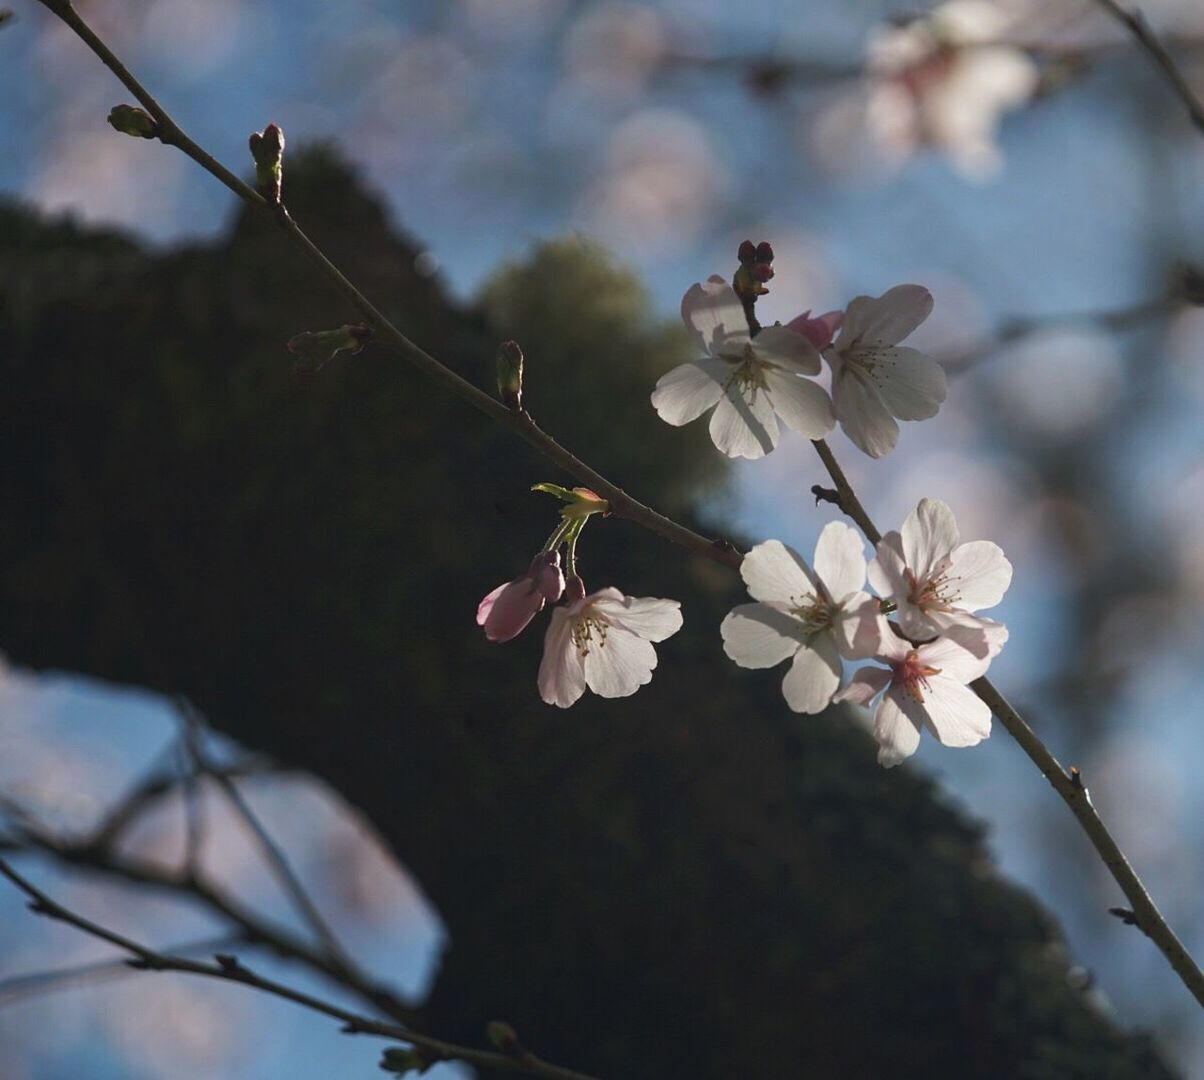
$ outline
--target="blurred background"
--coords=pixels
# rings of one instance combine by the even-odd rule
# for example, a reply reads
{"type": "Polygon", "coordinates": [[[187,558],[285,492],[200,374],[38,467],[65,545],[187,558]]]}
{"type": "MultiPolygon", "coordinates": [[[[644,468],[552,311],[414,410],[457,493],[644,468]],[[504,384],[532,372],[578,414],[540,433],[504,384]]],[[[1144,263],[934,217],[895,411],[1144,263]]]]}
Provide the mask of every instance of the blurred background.
{"type": "MultiPolygon", "coordinates": [[[[931,288],[936,311],[911,342],[947,363],[950,397],[933,423],[905,424],[894,455],[871,463],[837,433],[833,447],[877,524],[892,529],[925,494],[952,505],[964,537],[998,541],[1017,569],[998,616],[1012,634],[991,675],[1064,763],[1081,767],[1099,809],[1189,949],[1204,955],[1204,796],[1195,777],[1204,753],[1204,307],[1204,140],[1147,56],[1092,2],[918,4],[685,0],[627,3],[562,0],[207,0],[79,0],[77,5],[199,144],[245,173],[247,133],[277,121],[311,168],[290,202],[416,339],[486,386],[495,341],[514,333],[528,351],[531,406],[545,427],[634,493],[744,543],[777,536],[807,554],[832,511],[807,493],[825,479],[809,444],[790,435],[766,461],[720,466],[697,431],[659,431],[645,395],[687,348],[673,323],[682,292],[711,273],[730,275],[740,240],[772,240],[778,259],[761,321],[832,309],[909,280],[931,288]]],[[[159,691],[188,693],[231,740],[282,759],[290,771],[248,781],[248,792],[353,948],[417,1001],[456,948],[506,954],[485,925],[457,932],[475,908],[438,893],[440,854],[452,875],[465,803],[515,805],[500,762],[530,771],[509,837],[538,835],[549,775],[600,768],[626,737],[655,765],[596,787],[598,826],[633,791],[659,790],[672,748],[750,739],[777,763],[778,727],[805,741],[856,726],[851,716],[799,721],[782,709],[775,679],[725,666],[714,677],[765,713],[764,726],[735,706],[713,728],[674,697],[590,705],[548,718],[535,697],[538,632],[504,650],[483,644],[470,618],[479,596],[523,567],[552,521],[524,487],[555,475],[451,405],[406,412],[425,392],[373,352],[299,387],[280,344],[292,333],[350,319],[215,182],[174,151],[114,134],[103,118],[127,94],[39,4],[15,0],[0,33],[0,193],[4,198],[0,360],[8,368],[1,646],[11,658],[0,685],[0,790],[66,831],[83,829],[176,739],[176,719],[159,691]],[[372,789],[355,756],[391,754],[410,785],[436,760],[474,792],[372,789]],[[273,567],[243,608],[220,598],[273,567]],[[664,714],[681,742],[643,745],[664,714]],[[344,718],[344,744],[322,742],[330,716],[344,718]],[[425,857],[406,849],[436,819],[425,857]],[[440,723],[446,746],[408,726],[440,723]],[[423,451],[456,462],[415,467],[423,451]]],[[[230,987],[101,975],[56,992],[12,978],[107,957],[101,945],[23,915],[18,895],[0,891],[0,1075],[7,1077],[301,1077],[374,1072],[374,1055],[327,1024],[230,987]]],[[[986,828],[986,847],[1006,878],[1033,892],[1065,932],[1067,975],[1093,1022],[1149,1033],[1170,1075],[1204,1078],[1204,1022],[1151,943],[1105,913],[1122,899],[1059,801],[1004,731],[973,752],[923,742],[914,763],[882,779],[864,738],[849,747],[851,783],[807,806],[839,806],[855,787],[890,820],[891,784],[986,828]]],[[[688,653],[665,648],[653,688],[716,658],[717,620],[740,593],[617,524],[596,528],[591,562],[634,595],[706,594],[688,653]]],[[[195,910],[28,858],[31,874],[162,944],[187,942],[215,931],[195,910]]],[[[205,858],[223,881],[282,920],[289,916],[235,825],[214,808],[205,858]]],[[[1194,0],[1148,0],[1142,8],[1204,94],[1204,12],[1194,0]]],[[[666,865],[700,910],[719,920],[759,918],[702,900],[689,870],[647,843],[636,813],[610,840],[666,865]]],[[[538,878],[502,885],[481,831],[480,905],[527,912],[538,878]]],[[[166,850],[184,834],[179,806],[165,806],[136,841],[166,850]]],[[[594,1014],[581,1003],[581,1029],[558,1031],[564,1063],[603,1070],[614,1056],[573,1057],[594,1014]]],[[[523,1010],[513,999],[449,995],[446,1009],[523,1010]]],[[[1072,1059],[1014,1075],[1104,1075],[1072,1059]]],[[[737,1059],[713,1075],[793,1075],[737,1059]]],[[[836,876],[862,834],[823,848],[836,876]]],[[[934,905],[918,870],[900,903],[934,905]]],[[[734,851],[760,832],[752,814],[733,834],[734,851]]],[[[629,927],[599,925],[598,950],[629,927]]]]}

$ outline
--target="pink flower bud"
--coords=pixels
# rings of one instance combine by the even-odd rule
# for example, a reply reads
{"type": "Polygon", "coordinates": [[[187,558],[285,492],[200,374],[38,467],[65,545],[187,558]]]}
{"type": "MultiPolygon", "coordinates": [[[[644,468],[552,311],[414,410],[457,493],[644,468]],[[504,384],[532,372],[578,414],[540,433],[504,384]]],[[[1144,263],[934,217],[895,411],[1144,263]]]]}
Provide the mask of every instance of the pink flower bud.
{"type": "Polygon", "coordinates": [[[819,351],[831,344],[833,338],[842,323],[844,315],[843,311],[832,311],[818,317],[812,318],[809,310],[785,324],[786,328],[802,335],[819,351]]]}
{"type": "Polygon", "coordinates": [[[759,262],[769,263],[774,260],[774,252],[772,246],[768,241],[762,241],[756,246],[754,255],[755,261],[759,262]]]}
{"type": "Polygon", "coordinates": [[[543,552],[534,558],[528,571],[528,577],[535,582],[540,593],[548,603],[555,603],[561,598],[565,587],[565,581],[561,568],[559,551],[543,552]]]}
{"type": "Polygon", "coordinates": [[[544,606],[545,599],[536,582],[529,577],[524,576],[508,583],[500,585],[483,598],[478,607],[476,620],[478,625],[482,626],[488,639],[495,642],[509,641],[518,635],[544,606]]]}
{"type": "Polygon", "coordinates": [[[582,579],[576,575],[572,575],[566,579],[564,595],[565,599],[570,606],[584,600],[586,594],[586,590],[582,579]]]}
{"type": "Polygon", "coordinates": [[[752,277],[758,282],[763,283],[774,277],[774,269],[768,262],[758,261],[751,268],[752,277]]]}
{"type": "Polygon", "coordinates": [[[756,246],[749,240],[745,240],[740,245],[738,251],[738,258],[741,263],[748,263],[753,261],[756,256],[756,246]]]}

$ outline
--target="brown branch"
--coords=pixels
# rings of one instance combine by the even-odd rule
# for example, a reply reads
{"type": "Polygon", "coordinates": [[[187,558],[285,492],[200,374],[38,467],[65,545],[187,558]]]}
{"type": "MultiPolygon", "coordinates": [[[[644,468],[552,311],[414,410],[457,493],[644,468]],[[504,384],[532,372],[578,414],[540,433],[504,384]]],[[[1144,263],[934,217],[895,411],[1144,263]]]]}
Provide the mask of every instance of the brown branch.
{"type": "Polygon", "coordinates": [[[1161,70],[1168,83],[1186,108],[1192,123],[1200,133],[1204,135],[1204,105],[1196,95],[1161,41],[1153,31],[1142,13],[1138,10],[1129,10],[1116,0],[1095,0],[1098,4],[1124,25],[1161,70]]]}
{"type": "Polygon", "coordinates": [[[474,1066],[558,1080],[594,1080],[584,1074],[548,1063],[529,1054],[522,1058],[461,1046],[421,1034],[402,1024],[383,1022],[357,1014],[326,1001],[255,973],[231,955],[218,953],[213,964],[159,952],[102,926],[74,912],[55,901],[11,867],[5,860],[0,859],[0,873],[30,898],[29,908],[35,913],[71,926],[91,936],[107,942],[133,957],[127,963],[138,971],[173,971],[240,984],[298,1004],[342,1022],[345,1033],[374,1035],[403,1042],[422,1049],[431,1060],[461,1061],[474,1066]]]}

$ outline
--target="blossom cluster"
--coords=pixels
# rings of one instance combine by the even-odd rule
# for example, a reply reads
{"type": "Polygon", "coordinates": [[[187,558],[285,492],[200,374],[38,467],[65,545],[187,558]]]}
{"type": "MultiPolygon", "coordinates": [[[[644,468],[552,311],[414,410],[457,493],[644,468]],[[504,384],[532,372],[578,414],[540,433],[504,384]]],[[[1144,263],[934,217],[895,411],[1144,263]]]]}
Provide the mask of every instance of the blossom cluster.
{"type": "Polygon", "coordinates": [[[998,604],[1011,581],[1012,567],[998,546],[986,540],[961,543],[952,511],[939,500],[923,499],[897,531],[885,535],[868,564],[860,534],[840,521],[827,524],[819,536],[812,567],[782,541],[770,540],[756,546],[742,561],[741,573],[754,603],[738,606],[723,620],[721,630],[726,654],[742,668],[768,668],[791,659],[782,687],[786,702],[795,712],[818,713],[837,701],[866,705],[881,694],[875,715],[874,732],[882,765],[893,766],[914,753],[924,727],[946,746],[970,746],[990,733],[990,711],[966,685],[983,675],[1008,638],[1005,626],[975,613],[998,604]],[[845,683],[844,660],[873,660],[884,666],[864,665],[845,683]],[[885,610],[897,615],[897,625],[887,620],[885,610]],[[878,597],[865,592],[867,581],[878,597]]]}
{"type": "Polygon", "coordinates": [[[714,275],[704,284],[694,284],[681,300],[682,319],[704,357],[672,369],[658,381],[650,400],[663,421],[679,427],[713,410],[708,428],[715,446],[730,457],[759,458],[774,450],[779,438],[778,419],[810,440],[824,438],[838,422],[851,441],[871,457],[882,457],[894,448],[899,432],[896,420],[920,420],[935,416],[946,395],[945,373],[937,362],[920,351],[900,344],[926,319],[934,304],[930,292],[920,285],[898,285],[877,298],[859,296],[843,310],[812,318],[809,310],[787,324],[764,327],[753,337],[739,293],[723,279],[714,275]],[[811,377],[821,372],[821,357],[831,367],[831,395],[811,377]]]}
{"type": "MultiPolygon", "coordinates": [[[[1012,567],[998,546],[986,540],[962,542],[950,507],[925,497],[897,530],[883,536],[868,557],[862,535],[843,522],[829,522],[820,533],[812,565],[779,539],[757,544],[739,566],[752,602],[734,607],[719,627],[725,653],[739,666],[756,670],[790,662],[781,686],[785,701],[796,712],[815,714],[838,702],[875,707],[873,727],[880,764],[893,767],[915,752],[924,729],[950,748],[975,745],[990,734],[991,712],[971,688],[1007,642],[1007,627],[979,613],[1000,603],[1011,581],[1012,567]],[[844,665],[866,660],[846,678],[844,665]]],[[[813,316],[808,310],[786,325],[759,326],[753,307],[774,275],[772,246],[744,242],[732,285],[717,276],[692,286],[682,299],[682,318],[703,357],[670,370],[658,382],[650,400],[662,420],[679,427],[710,412],[709,431],[717,449],[732,457],[759,458],[776,448],[780,423],[819,441],[839,423],[854,444],[875,459],[895,448],[899,421],[934,417],[946,395],[945,373],[933,358],[901,344],[932,311],[932,295],[920,285],[900,284],[878,297],[858,296],[844,310],[813,316]],[[831,394],[815,380],[825,360],[831,372],[831,394]]],[[[561,523],[523,575],[496,587],[481,600],[476,617],[490,641],[505,642],[517,636],[547,604],[555,605],[545,636],[537,686],[544,702],[565,708],[589,690],[604,698],[626,697],[649,682],[658,660],[653,644],[667,640],[683,626],[677,600],[629,596],[611,586],[589,594],[577,572],[576,547],[589,517],[610,511],[607,502],[589,490],[538,483],[536,489],[562,498],[561,523]]]]}

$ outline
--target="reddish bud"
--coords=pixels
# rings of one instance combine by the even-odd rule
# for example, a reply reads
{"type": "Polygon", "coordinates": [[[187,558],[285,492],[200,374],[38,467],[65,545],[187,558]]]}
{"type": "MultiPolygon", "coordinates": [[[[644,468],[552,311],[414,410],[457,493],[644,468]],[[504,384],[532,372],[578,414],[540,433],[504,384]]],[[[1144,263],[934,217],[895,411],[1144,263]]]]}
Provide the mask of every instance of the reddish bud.
{"type": "Polygon", "coordinates": [[[756,246],[755,253],[755,260],[758,262],[771,263],[774,259],[774,253],[771,244],[767,241],[763,241],[756,246]]]}
{"type": "Polygon", "coordinates": [[[758,261],[751,266],[751,273],[754,279],[758,282],[763,283],[773,278],[774,272],[773,268],[768,262],[758,261]]]}
{"type": "Polygon", "coordinates": [[[753,261],[756,257],[757,249],[750,240],[745,240],[740,245],[738,251],[738,258],[741,263],[748,263],[753,261]]]}

